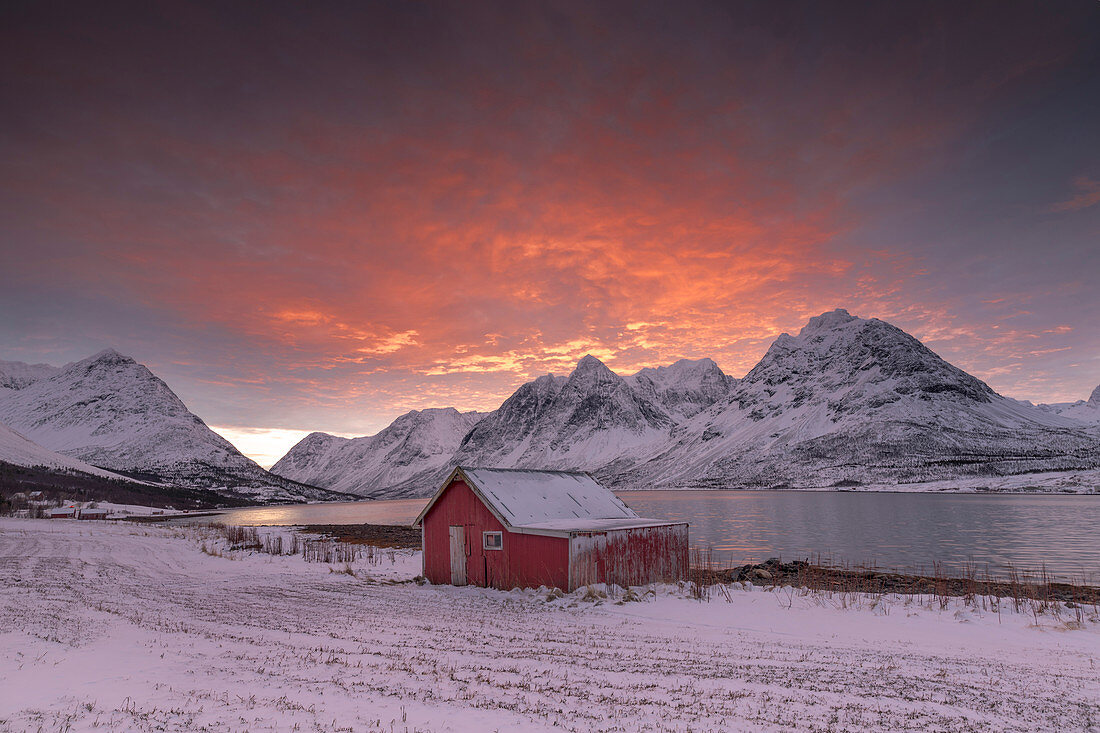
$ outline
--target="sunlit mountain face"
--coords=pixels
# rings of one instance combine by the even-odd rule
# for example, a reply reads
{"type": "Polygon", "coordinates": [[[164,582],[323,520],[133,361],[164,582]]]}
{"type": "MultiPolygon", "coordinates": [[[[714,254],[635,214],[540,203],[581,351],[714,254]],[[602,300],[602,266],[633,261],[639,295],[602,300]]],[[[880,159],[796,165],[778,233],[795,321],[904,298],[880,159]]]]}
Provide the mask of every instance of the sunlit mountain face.
{"type": "Polygon", "coordinates": [[[1100,5],[1083,2],[1058,5],[745,3],[393,4],[338,3],[275,9],[264,3],[96,5],[8,4],[0,16],[0,359],[60,366],[111,346],[147,364],[213,427],[236,434],[375,433],[400,413],[431,407],[492,411],[521,385],[547,373],[566,375],[589,353],[620,374],[709,356],[730,377],[743,377],[781,332],[796,332],[809,317],[840,306],[894,323],[1005,396],[1050,403],[1085,400],[1100,379],[1096,275],[1100,270],[1100,73],[1100,5]]]}

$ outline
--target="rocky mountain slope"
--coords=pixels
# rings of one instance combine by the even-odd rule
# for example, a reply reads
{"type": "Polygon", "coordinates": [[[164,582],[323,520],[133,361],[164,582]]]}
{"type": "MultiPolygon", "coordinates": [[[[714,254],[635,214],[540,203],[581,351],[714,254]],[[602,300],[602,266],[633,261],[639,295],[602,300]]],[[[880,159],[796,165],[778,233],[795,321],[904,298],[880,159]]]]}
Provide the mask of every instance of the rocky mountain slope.
{"type": "Polygon", "coordinates": [[[522,387],[499,408],[477,424],[463,440],[455,458],[457,463],[501,467],[528,467],[557,468],[603,465],[667,440],[677,421],[659,402],[638,391],[593,356],[585,356],[567,379],[544,377],[522,387]]]}
{"type": "Polygon", "coordinates": [[[3,394],[4,390],[14,390],[21,389],[36,381],[53,376],[63,370],[59,367],[55,367],[47,364],[28,364],[21,362],[0,360],[0,394],[3,394]]]}
{"type": "Polygon", "coordinates": [[[682,359],[671,365],[644,369],[633,375],[626,377],[625,381],[640,395],[661,406],[672,416],[678,420],[689,418],[728,396],[739,380],[723,373],[714,361],[708,358],[696,360],[682,359]]]}
{"type": "MultiPolygon", "coordinates": [[[[728,488],[852,486],[1055,471],[1086,470],[1100,466],[1100,432],[1082,420],[1100,396],[1069,406],[1035,406],[1002,397],[981,381],[945,361],[908,334],[881,320],[856,318],[839,309],[811,319],[797,336],[780,335],[759,363],[741,381],[725,375],[712,360],[684,361],[621,378],[592,356],[586,356],[568,377],[545,376],[523,385],[497,409],[474,424],[448,461],[434,453],[431,464],[413,459],[401,467],[400,481],[353,484],[377,497],[430,494],[450,465],[587,469],[615,488],[728,488]]],[[[317,433],[292,450],[283,461],[325,463],[322,453],[339,440],[317,433]]],[[[330,474],[309,474],[326,487],[345,479],[338,465],[330,474]]]]}
{"type": "Polygon", "coordinates": [[[186,408],[170,388],[145,367],[113,350],[108,350],[58,369],[4,363],[7,387],[0,391],[0,422],[42,447],[101,468],[168,485],[216,489],[229,496],[246,496],[261,500],[329,500],[349,497],[272,475],[247,458],[186,408]]]}
{"type": "Polygon", "coordinates": [[[380,490],[400,491],[403,486],[423,474],[435,475],[446,470],[461,440],[484,414],[475,412],[461,413],[453,408],[413,410],[401,416],[385,429],[373,436],[349,439],[316,432],[307,436],[271,468],[274,474],[311,484],[359,495],[369,495],[380,490]]]}
{"type": "Polygon", "coordinates": [[[1077,422],[1000,396],[981,381],[946,362],[914,338],[884,321],[859,319],[840,309],[812,319],[797,337],[782,334],[727,399],[690,420],[672,445],[624,470],[606,476],[614,485],[645,484],[673,487],[812,487],[935,480],[954,476],[995,475],[1088,468],[1100,465],[1100,444],[1077,422]]]}
{"type": "Polygon", "coordinates": [[[498,408],[487,415],[477,414],[463,430],[453,410],[422,411],[436,416],[420,425],[407,422],[407,414],[376,436],[348,440],[318,432],[306,437],[272,468],[272,472],[331,488],[378,497],[429,495],[455,462],[504,467],[582,468],[610,466],[665,445],[680,422],[728,395],[736,381],[723,373],[710,359],[682,360],[670,366],[643,370],[624,379],[594,357],[586,355],[568,377],[546,375],[522,386],[498,408]],[[385,444],[380,439],[392,431],[400,437],[401,451],[380,450],[377,446],[398,443],[392,438],[385,444]],[[431,451],[421,450],[421,430],[430,435],[431,451]],[[439,416],[450,415],[452,419],[440,425],[439,416]]]}

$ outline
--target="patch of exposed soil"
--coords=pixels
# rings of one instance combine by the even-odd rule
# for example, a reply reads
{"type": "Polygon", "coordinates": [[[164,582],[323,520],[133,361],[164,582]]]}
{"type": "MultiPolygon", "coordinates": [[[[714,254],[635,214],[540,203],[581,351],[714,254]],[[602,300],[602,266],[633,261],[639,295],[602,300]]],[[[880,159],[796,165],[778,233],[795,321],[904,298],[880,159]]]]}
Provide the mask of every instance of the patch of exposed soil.
{"type": "Polygon", "coordinates": [[[763,563],[722,570],[692,570],[692,576],[703,574],[721,582],[751,581],[758,585],[786,585],[821,590],[874,593],[929,594],[944,596],[986,595],[1007,598],[1032,599],[1042,601],[1074,602],[1091,605],[1100,603],[1100,587],[1056,582],[1048,578],[1024,576],[1009,580],[981,577],[954,577],[905,574],[873,569],[845,569],[811,564],[805,561],[782,562],[773,557],[763,563]]]}
{"type": "Polygon", "coordinates": [[[302,527],[303,531],[332,537],[342,542],[357,544],[366,544],[382,547],[407,548],[421,548],[421,528],[402,525],[350,524],[348,525],[307,525],[302,527]]]}

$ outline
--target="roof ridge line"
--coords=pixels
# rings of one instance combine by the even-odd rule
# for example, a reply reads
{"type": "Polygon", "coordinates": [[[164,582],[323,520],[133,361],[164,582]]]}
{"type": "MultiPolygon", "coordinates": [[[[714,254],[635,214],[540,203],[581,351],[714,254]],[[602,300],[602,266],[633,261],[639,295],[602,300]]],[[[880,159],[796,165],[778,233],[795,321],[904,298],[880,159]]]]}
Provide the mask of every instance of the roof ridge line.
{"type": "Polygon", "coordinates": [[[588,471],[556,469],[518,468],[512,468],[458,465],[457,468],[462,470],[512,472],[539,473],[550,473],[591,476],[588,471]]]}

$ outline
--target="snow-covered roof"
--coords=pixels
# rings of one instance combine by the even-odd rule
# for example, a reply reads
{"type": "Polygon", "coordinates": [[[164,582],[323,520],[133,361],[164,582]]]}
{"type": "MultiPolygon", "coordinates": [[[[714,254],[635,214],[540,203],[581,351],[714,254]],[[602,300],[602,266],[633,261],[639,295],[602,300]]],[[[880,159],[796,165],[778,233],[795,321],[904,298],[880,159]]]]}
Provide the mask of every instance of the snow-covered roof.
{"type": "Polygon", "coordinates": [[[504,525],[513,529],[551,532],[592,531],[670,524],[659,520],[641,518],[609,490],[587,473],[562,471],[457,467],[440,490],[424,508],[415,523],[420,524],[432,506],[455,478],[462,478],[504,525]]]}
{"type": "Polygon", "coordinates": [[[474,483],[487,500],[491,501],[511,526],[522,526],[534,523],[563,519],[607,519],[637,518],[637,514],[587,473],[506,469],[470,468],[462,467],[463,474],[474,483]]]}
{"type": "Polygon", "coordinates": [[[688,524],[684,522],[676,522],[638,517],[631,519],[590,519],[556,520],[525,525],[521,528],[528,530],[544,530],[550,532],[601,532],[619,529],[628,529],[688,524]]]}

